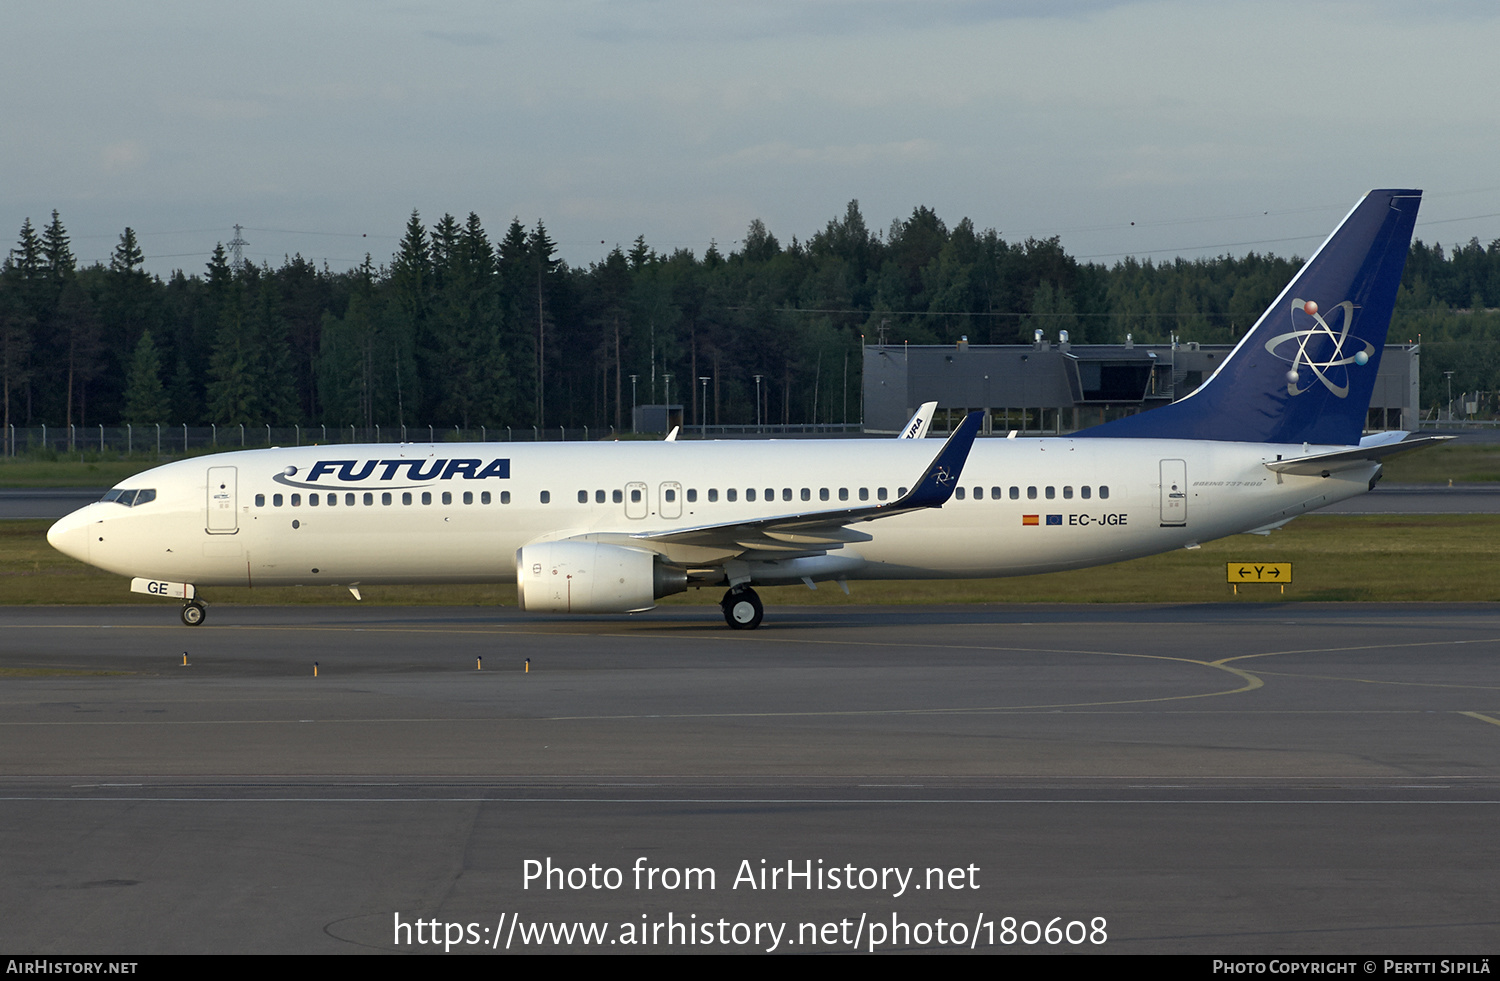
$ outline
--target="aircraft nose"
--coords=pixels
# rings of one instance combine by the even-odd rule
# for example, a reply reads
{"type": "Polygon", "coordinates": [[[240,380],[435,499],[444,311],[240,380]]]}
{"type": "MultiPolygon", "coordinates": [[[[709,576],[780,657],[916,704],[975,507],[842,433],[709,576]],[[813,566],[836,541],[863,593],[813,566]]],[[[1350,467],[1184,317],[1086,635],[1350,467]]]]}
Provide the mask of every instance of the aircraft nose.
{"type": "Polygon", "coordinates": [[[46,537],[50,545],[67,556],[87,563],[89,556],[89,526],[92,522],[89,513],[89,506],[58,519],[49,529],[46,537]]]}

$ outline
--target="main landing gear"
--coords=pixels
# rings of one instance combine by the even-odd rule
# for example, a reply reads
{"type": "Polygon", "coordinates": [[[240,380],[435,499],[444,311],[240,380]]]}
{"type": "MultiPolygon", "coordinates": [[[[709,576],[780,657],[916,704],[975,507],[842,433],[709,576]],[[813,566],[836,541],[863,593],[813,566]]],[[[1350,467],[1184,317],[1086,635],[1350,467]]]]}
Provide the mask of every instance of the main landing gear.
{"type": "Polygon", "coordinates": [[[746,585],[728,591],[720,602],[726,622],[732,629],[743,630],[755,629],[761,624],[764,614],[763,604],[754,590],[746,585]]]}
{"type": "Polygon", "coordinates": [[[206,617],[206,609],[203,603],[194,599],[185,602],[181,610],[181,620],[185,626],[197,626],[202,624],[206,617]]]}

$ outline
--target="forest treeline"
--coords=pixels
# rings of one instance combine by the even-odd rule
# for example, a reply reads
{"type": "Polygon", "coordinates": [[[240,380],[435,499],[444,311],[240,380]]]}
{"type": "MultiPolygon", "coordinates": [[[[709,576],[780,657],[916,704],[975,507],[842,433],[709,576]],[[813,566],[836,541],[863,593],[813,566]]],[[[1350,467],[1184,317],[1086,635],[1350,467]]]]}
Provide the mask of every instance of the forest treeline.
{"type": "MultiPolygon", "coordinates": [[[[806,242],[782,242],[757,219],[734,248],[656,252],[642,237],[583,269],[561,262],[545,226],[513,220],[496,241],[473,213],[463,222],[448,214],[429,226],[413,211],[395,255],[338,273],[294,255],[278,266],[232,263],[221,244],[200,273],[147,274],[136,234],[126,227],[108,263],[79,268],[59,213],[40,229],[26,220],[0,271],[0,383],[5,425],[149,424],[539,426],[629,430],[632,403],[681,402],[687,424],[753,424],[758,408],[768,423],[858,422],[860,346],[883,335],[891,343],[1017,343],[1067,330],[1075,342],[1166,341],[1234,342],[1301,265],[1270,254],[1158,262],[1128,258],[1109,266],[1076,261],[1053,239],[1010,242],[963,219],[951,227],[928,207],[873,231],[853,202],[806,242]]],[[[1445,249],[1418,241],[1411,248],[1390,339],[1423,341],[1423,401],[1430,406],[1446,399],[1445,371],[1455,391],[1500,391],[1500,241],[1445,249]]]]}

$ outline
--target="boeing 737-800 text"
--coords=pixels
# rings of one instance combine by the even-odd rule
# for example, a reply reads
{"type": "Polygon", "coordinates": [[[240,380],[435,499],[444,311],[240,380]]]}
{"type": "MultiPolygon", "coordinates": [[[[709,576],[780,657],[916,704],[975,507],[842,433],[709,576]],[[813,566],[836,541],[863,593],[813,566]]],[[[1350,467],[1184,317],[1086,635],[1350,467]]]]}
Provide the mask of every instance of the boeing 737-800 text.
{"type": "MultiPolygon", "coordinates": [[[[1390,432],[1361,438],[1367,410],[1420,200],[1419,190],[1377,190],[1356,205],[1204,385],[1179,402],[1064,437],[975,440],[983,415],[971,412],[935,455],[923,439],[878,440],[346,445],[242,451],[172,463],[136,475],[50,528],[48,541],[71,557],[132,578],[132,590],[182,599],[184,623],[203,622],[202,587],[337,584],[354,591],[371,584],[515,582],[524,609],[560,613],[617,613],[650,610],[660,597],[692,587],[724,587],[723,612],[731,628],[755,628],[764,612],[753,585],[827,581],[1010,576],[1090,566],[1158,553],[1237,533],[1269,530],[1307,511],[1365,492],[1378,480],[1383,456],[1433,441],[1390,432]]],[[[925,405],[909,431],[923,432],[932,410],[925,405]]]]}

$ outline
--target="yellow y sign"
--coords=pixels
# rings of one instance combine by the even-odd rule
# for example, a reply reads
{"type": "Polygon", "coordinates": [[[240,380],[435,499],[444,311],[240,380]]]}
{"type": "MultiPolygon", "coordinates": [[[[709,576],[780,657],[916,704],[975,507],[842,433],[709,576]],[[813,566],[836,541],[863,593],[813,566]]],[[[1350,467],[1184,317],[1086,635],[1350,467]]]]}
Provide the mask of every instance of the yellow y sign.
{"type": "Polygon", "coordinates": [[[1292,563],[1240,562],[1230,562],[1227,566],[1227,582],[1232,583],[1258,583],[1289,584],[1292,580],[1292,563]]]}

